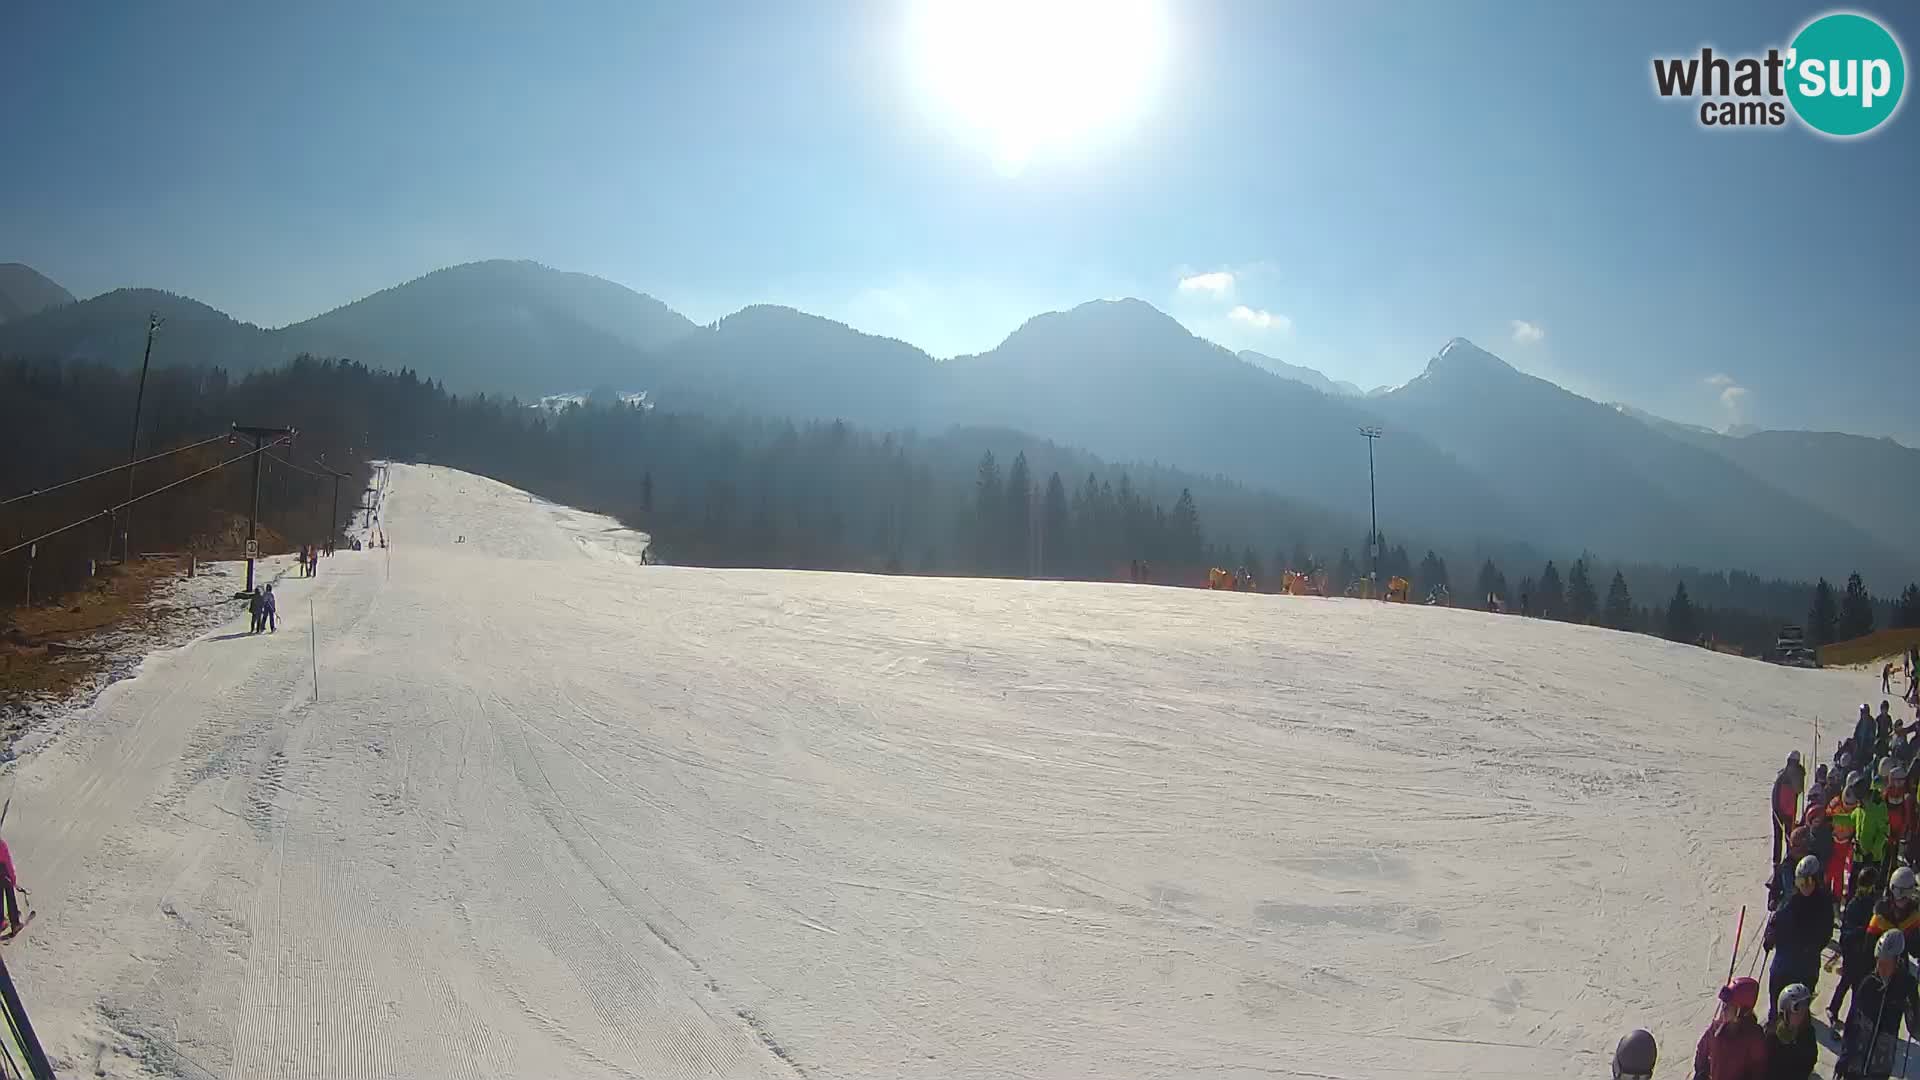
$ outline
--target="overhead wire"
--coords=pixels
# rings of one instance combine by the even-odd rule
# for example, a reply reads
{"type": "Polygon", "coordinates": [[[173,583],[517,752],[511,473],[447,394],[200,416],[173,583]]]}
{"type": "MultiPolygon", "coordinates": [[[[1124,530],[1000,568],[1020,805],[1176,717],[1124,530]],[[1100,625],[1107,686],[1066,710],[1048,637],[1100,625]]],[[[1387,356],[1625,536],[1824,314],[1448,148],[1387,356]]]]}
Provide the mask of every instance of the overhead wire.
{"type": "Polygon", "coordinates": [[[112,514],[143,500],[258,454],[291,439],[292,435],[285,435],[261,446],[220,462],[212,466],[113,506],[87,515],[66,525],[21,542],[0,551],[2,557],[105,516],[112,514]]]}
{"type": "Polygon", "coordinates": [[[201,441],[186,445],[60,483],[50,487],[34,489],[0,501],[0,507],[40,495],[48,494],[70,486],[196,448],[229,438],[231,433],[224,433],[201,441]]]}

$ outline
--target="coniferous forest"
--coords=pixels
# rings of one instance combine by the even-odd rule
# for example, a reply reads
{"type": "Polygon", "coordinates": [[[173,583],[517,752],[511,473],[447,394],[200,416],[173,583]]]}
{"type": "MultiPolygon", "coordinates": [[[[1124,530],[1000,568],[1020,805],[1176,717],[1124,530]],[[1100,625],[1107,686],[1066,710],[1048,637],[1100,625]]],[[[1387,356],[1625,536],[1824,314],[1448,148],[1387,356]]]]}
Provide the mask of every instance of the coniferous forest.
{"type": "MultiPolygon", "coordinates": [[[[652,535],[658,560],[683,564],[925,574],[1127,580],[1142,561],[1158,584],[1204,585],[1209,566],[1244,569],[1263,591],[1276,591],[1283,570],[1323,571],[1336,584],[1364,575],[1369,554],[1363,504],[1349,515],[1163,465],[1119,465],[1015,431],[873,432],[837,422],[797,424],[776,418],[679,413],[613,397],[550,408],[485,395],[457,396],[413,373],[303,357],[288,366],[235,378],[218,369],[160,369],[147,378],[137,456],[205,443],[138,467],[135,493],[186,480],[112,518],[136,552],[194,550],[234,558],[253,492],[250,460],[213,468],[248,451],[249,441],[220,438],[234,424],[298,429],[292,443],[271,449],[263,461],[259,509],[265,551],[326,541],[335,488],[328,470],[342,472],[340,518],[357,509],[373,459],[428,462],[473,471],[563,503],[609,514],[652,535]]],[[[1856,574],[1842,586],[1762,579],[1740,571],[1614,564],[1587,551],[1560,558],[1517,544],[1430,541],[1393,534],[1391,506],[1383,506],[1379,575],[1410,578],[1416,601],[1445,587],[1456,606],[1484,606],[1491,592],[1515,612],[1734,647],[1765,656],[1783,622],[1807,623],[1810,642],[1836,641],[1876,627],[1920,625],[1920,587],[1906,585],[1895,602],[1875,597],[1856,574]]],[[[16,497],[125,463],[138,376],[88,365],[0,361],[0,500],[0,550],[83,519],[85,523],[40,541],[32,570],[42,599],[84,586],[95,563],[108,555],[109,520],[99,512],[128,498],[125,469],[28,499],[16,497]]],[[[0,607],[21,602],[26,549],[0,556],[0,607]]]]}

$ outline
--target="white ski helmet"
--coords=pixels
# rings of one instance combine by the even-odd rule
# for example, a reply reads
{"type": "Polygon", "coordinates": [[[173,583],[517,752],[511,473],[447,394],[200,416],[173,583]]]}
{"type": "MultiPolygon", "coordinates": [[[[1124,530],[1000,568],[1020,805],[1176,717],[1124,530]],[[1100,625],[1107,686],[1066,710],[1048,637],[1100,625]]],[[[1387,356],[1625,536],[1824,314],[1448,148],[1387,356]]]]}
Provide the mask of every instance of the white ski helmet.
{"type": "Polygon", "coordinates": [[[1902,866],[1893,873],[1889,885],[1889,891],[1894,897],[1902,899],[1912,899],[1920,895],[1920,879],[1911,867],[1902,866]]]}
{"type": "Polygon", "coordinates": [[[1882,934],[1875,944],[1874,953],[1876,959],[1892,959],[1902,957],[1905,952],[1906,943],[1904,934],[1897,928],[1890,928],[1882,934]]]}
{"type": "Polygon", "coordinates": [[[1807,878],[1818,879],[1821,874],[1821,862],[1816,856],[1808,855],[1802,858],[1797,865],[1795,874],[1796,878],[1807,878]]]}
{"type": "Polygon", "coordinates": [[[1889,756],[1881,759],[1876,770],[1878,776],[1883,780],[1891,775],[1895,767],[1894,759],[1889,756]]]}
{"type": "Polygon", "coordinates": [[[1804,983],[1793,983],[1783,988],[1777,998],[1777,1012],[1784,1014],[1808,1007],[1812,997],[1812,992],[1804,983]]]}

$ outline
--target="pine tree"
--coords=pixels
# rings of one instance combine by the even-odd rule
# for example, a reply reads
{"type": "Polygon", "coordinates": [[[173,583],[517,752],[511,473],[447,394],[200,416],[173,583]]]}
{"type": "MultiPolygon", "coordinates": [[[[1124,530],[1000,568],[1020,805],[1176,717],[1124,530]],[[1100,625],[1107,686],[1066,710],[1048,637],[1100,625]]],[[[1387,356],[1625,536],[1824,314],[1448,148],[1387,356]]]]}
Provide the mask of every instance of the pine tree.
{"type": "Polygon", "coordinates": [[[1007,473],[1005,484],[1005,507],[1002,523],[1002,547],[1003,571],[1013,576],[1024,577],[1031,575],[1032,504],[1033,488],[1028,464],[1023,451],[1018,453],[1007,473]]]}
{"type": "Polygon", "coordinates": [[[1874,615],[1871,595],[1867,592],[1860,574],[1856,572],[1849,577],[1845,592],[1840,601],[1838,629],[1842,640],[1848,640],[1871,633],[1874,628],[1874,615]]]}
{"type": "Polygon", "coordinates": [[[1041,576],[1055,577],[1066,576],[1072,563],[1069,550],[1071,540],[1070,507],[1060,475],[1055,471],[1050,477],[1045,490],[1042,519],[1041,552],[1041,576]]]}
{"type": "Polygon", "coordinates": [[[1569,573],[1567,585],[1567,616],[1570,621],[1583,624],[1591,622],[1598,608],[1598,601],[1584,557],[1575,562],[1569,573]]]}
{"type": "Polygon", "coordinates": [[[1005,498],[1000,471],[991,451],[986,451],[979,464],[976,485],[975,512],[975,556],[977,572],[991,574],[999,572],[1003,532],[1002,526],[1005,498]]]}
{"type": "Polygon", "coordinates": [[[1417,577],[1417,589],[1421,597],[1431,595],[1438,589],[1444,587],[1451,593],[1451,586],[1444,561],[1430,548],[1426,553],[1420,565],[1417,577]]]}
{"type": "Polygon", "coordinates": [[[1535,595],[1535,581],[1530,577],[1522,579],[1519,586],[1519,595],[1518,600],[1520,612],[1525,615],[1534,615],[1539,612],[1535,595]]]}
{"type": "Polygon", "coordinates": [[[1533,593],[1533,608],[1541,617],[1558,619],[1566,616],[1566,601],[1561,577],[1554,563],[1550,559],[1544,570],[1533,593]]]}
{"type": "Polygon", "coordinates": [[[1809,612],[1805,636],[1809,647],[1814,649],[1837,641],[1839,627],[1838,606],[1831,584],[1823,577],[1816,583],[1812,605],[1809,612]]]}
{"type": "Polygon", "coordinates": [[[1902,593],[1894,608],[1892,616],[1892,627],[1901,629],[1920,628],[1920,584],[1910,583],[1902,593]]]}
{"type": "Polygon", "coordinates": [[[1198,561],[1204,548],[1204,538],[1195,502],[1190,490],[1183,488],[1170,516],[1169,526],[1171,534],[1168,554],[1175,563],[1191,565],[1198,561]]]}
{"type": "Polygon", "coordinates": [[[1695,609],[1688,597],[1684,582],[1677,584],[1675,593],[1668,607],[1666,619],[1666,636],[1669,640],[1689,644],[1696,644],[1700,640],[1695,609]]]}
{"type": "Polygon", "coordinates": [[[1626,580],[1621,572],[1616,571],[1609,588],[1603,614],[1603,624],[1617,630],[1627,630],[1632,628],[1634,620],[1634,608],[1626,580]]]}
{"type": "Polygon", "coordinates": [[[1476,583],[1476,605],[1485,604],[1490,596],[1500,598],[1503,604],[1509,599],[1507,595],[1507,584],[1503,574],[1490,558],[1483,562],[1476,583]]]}

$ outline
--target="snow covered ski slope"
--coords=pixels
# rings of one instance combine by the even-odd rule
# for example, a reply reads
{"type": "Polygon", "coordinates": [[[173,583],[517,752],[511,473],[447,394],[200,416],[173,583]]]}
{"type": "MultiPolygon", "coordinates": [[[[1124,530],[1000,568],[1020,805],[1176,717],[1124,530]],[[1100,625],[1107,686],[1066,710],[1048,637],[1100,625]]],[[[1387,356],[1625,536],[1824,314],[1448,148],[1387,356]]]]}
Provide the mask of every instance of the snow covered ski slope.
{"type": "Polygon", "coordinates": [[[1810,717],[1844,718],[1859,676],[1779,668],[1603,630],[1421,607],[1116,585],[924,579],[641,566],[635,535],[483,479],[438,468],[394,467],[382,517],[390,551],[340,552],[313,581],[283,580],[278,634],[246,637],[243,617],[187,647],[159,655],[19,765],[8,838],[41,917],[5,954],[50,1051],[71,1074],[261,1077],[1566,1077],[1604,1075],[1614,1039],[1635,1025],[1657,1032],[1667,1071],[1681,1071],[1725,973],[1737,906],[1759,925],[1769,781],[1788,748],[1811,749],[1810,717]]]}

